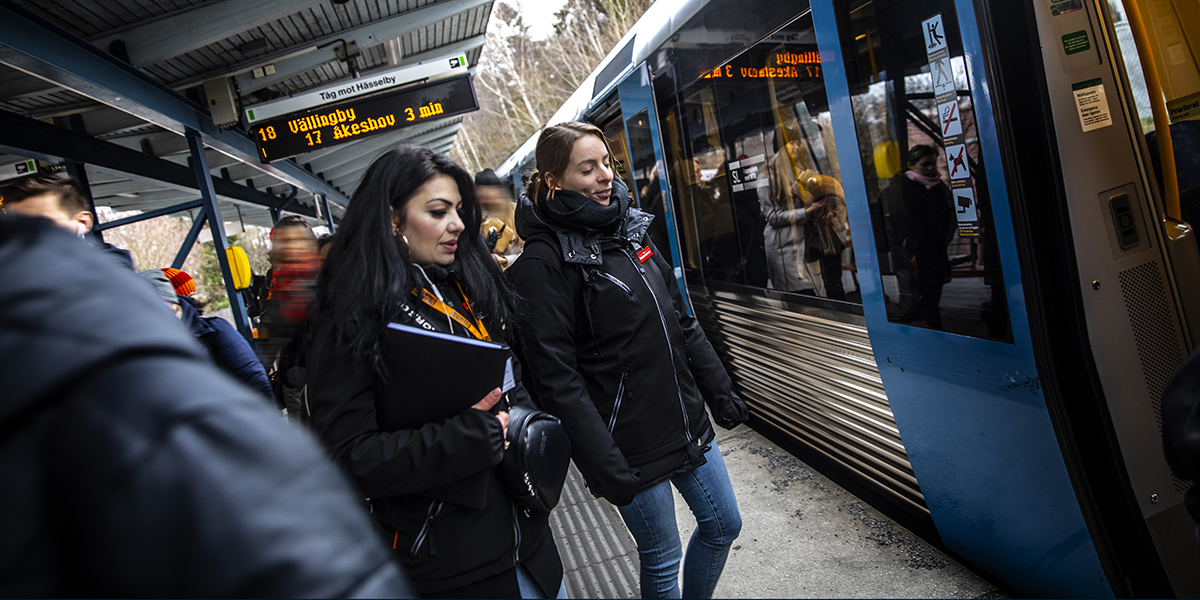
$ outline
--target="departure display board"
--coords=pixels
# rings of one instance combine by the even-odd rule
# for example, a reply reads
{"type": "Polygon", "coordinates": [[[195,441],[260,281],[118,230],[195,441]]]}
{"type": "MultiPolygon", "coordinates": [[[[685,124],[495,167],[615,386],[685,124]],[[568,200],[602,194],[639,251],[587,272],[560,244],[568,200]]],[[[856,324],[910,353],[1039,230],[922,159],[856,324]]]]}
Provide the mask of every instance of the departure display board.
{"type": "Polygon", "coordinates": [[[318,107],[310,110],[294,113],[255,125],[250,132],[257,144],[262,162],[267,162],[363,139],[374,135],[477,110],[479,108],[470,74],[391,92],[318,107]]]}

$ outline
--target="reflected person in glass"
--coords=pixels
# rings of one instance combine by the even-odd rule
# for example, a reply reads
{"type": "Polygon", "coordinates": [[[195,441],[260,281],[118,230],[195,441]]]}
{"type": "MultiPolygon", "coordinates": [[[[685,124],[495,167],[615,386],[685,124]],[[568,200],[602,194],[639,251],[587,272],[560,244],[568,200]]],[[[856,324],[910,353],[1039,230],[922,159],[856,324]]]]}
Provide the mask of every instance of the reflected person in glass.
{"type": "Polygon", "coordinates": [[[929,145],[919,144],[910,149],[907,156],[907,170],[895,176],[889,186],[881,192],[880,200],[887,226],[889,246],[900,287],[902,306],[906,297],[916,299],[908,301],[906,312],[892,320],[902,323],[911,323],[921,319],[931,328],[942,329],[940,304],[943,286],[951,280],[951,270],[947,248],[955,233],[956,221],[950,189],[940,177],[937,164],[938,150],[929,145]]]}

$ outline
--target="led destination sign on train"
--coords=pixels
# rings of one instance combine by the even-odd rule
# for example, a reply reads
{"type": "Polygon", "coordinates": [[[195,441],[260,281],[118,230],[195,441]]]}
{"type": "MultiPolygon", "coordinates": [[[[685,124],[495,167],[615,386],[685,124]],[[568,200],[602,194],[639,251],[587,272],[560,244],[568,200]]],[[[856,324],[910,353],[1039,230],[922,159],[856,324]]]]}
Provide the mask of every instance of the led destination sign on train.
{"type": "Polygon", "coordinates": [[[751,61],[740,56],[729,63],[705,72],[702,79],[759,79],[764,78],[793,80],[818,78],[822,77],[820,53],[814,50],[796,51],[781,49],[763,54],[759,60],[751,61]]]}
{"type": "Polygon", "coordinates": [[[471,112],[479,108],[470,75],[449,79],[402,90],[320,107],[316,109],[288,115],[253,126],[251,133],[257,143],[262,161],[267,162],[349,142],[428,121],[471,112]]]}

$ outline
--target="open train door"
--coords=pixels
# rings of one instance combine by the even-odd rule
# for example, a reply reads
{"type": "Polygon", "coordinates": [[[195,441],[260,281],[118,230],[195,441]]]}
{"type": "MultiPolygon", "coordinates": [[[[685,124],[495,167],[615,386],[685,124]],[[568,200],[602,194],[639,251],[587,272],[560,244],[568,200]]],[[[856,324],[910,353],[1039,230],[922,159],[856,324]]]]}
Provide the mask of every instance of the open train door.
{"type": "MultiPolygon", "coordinates": [[[[1139,61],[1125,59],[1133,39],[1120,0],[814,0],[813,11],[819,36],[837,137],[860,142],[837,146],[844,174],[861,164],[861,176],[844,179],[852,229],[876,234],[854,238],[864,256],[859,263],[866,320],[878,366],[904,445],[939,533],[949,548],[1027,593],[1050,596],[1194,596],[1200,592],[1200,569],[1194,528],[1182,502],[1187,483],[1175,479],[1162,455],[1160,399],[1168,377],[1196,343],[1196,246],[1160,195],[1146,132],[1156,120],[1139,115],[1138,105],[1146,101],[1139,61]],[[919,182],[920,156],[929,161],[946,199],[919,203],[932,185],[919,182]],[[862,273],[878,267],[870,283],[862,273]]],[[[1176,23],[1159,30],[1176,38],[1164,55],[1171,61],[1196,63],[1185,38],[1200,29],[1176,23]]],[[[1194,10],[1195,2],[1145,1],[1155,16],[1194,10]]]]}

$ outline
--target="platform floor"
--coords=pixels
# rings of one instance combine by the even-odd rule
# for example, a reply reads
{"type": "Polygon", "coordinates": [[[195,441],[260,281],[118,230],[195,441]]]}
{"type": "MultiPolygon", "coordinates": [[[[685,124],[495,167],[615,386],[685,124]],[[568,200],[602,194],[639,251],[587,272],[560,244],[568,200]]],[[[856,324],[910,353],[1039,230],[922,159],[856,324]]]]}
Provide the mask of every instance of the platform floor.
{"type": "MultiPolygon", "coordinates": [[[[743,529],[733,548],[714,596],[723,598],[1005,598],[994,586],[745,426],[732,431],[718,430],[717,442],[727,464],[743,518],[743,529]]],[[[574,467],[551,522],[565,567],[567,588],[572,598],[639,598],[636,548],[614,507],[589,495],[574,467]]],[[[685,503],[676,493],[676,509],[682,537],[686,542],[695,524],[685,503]]]]}

